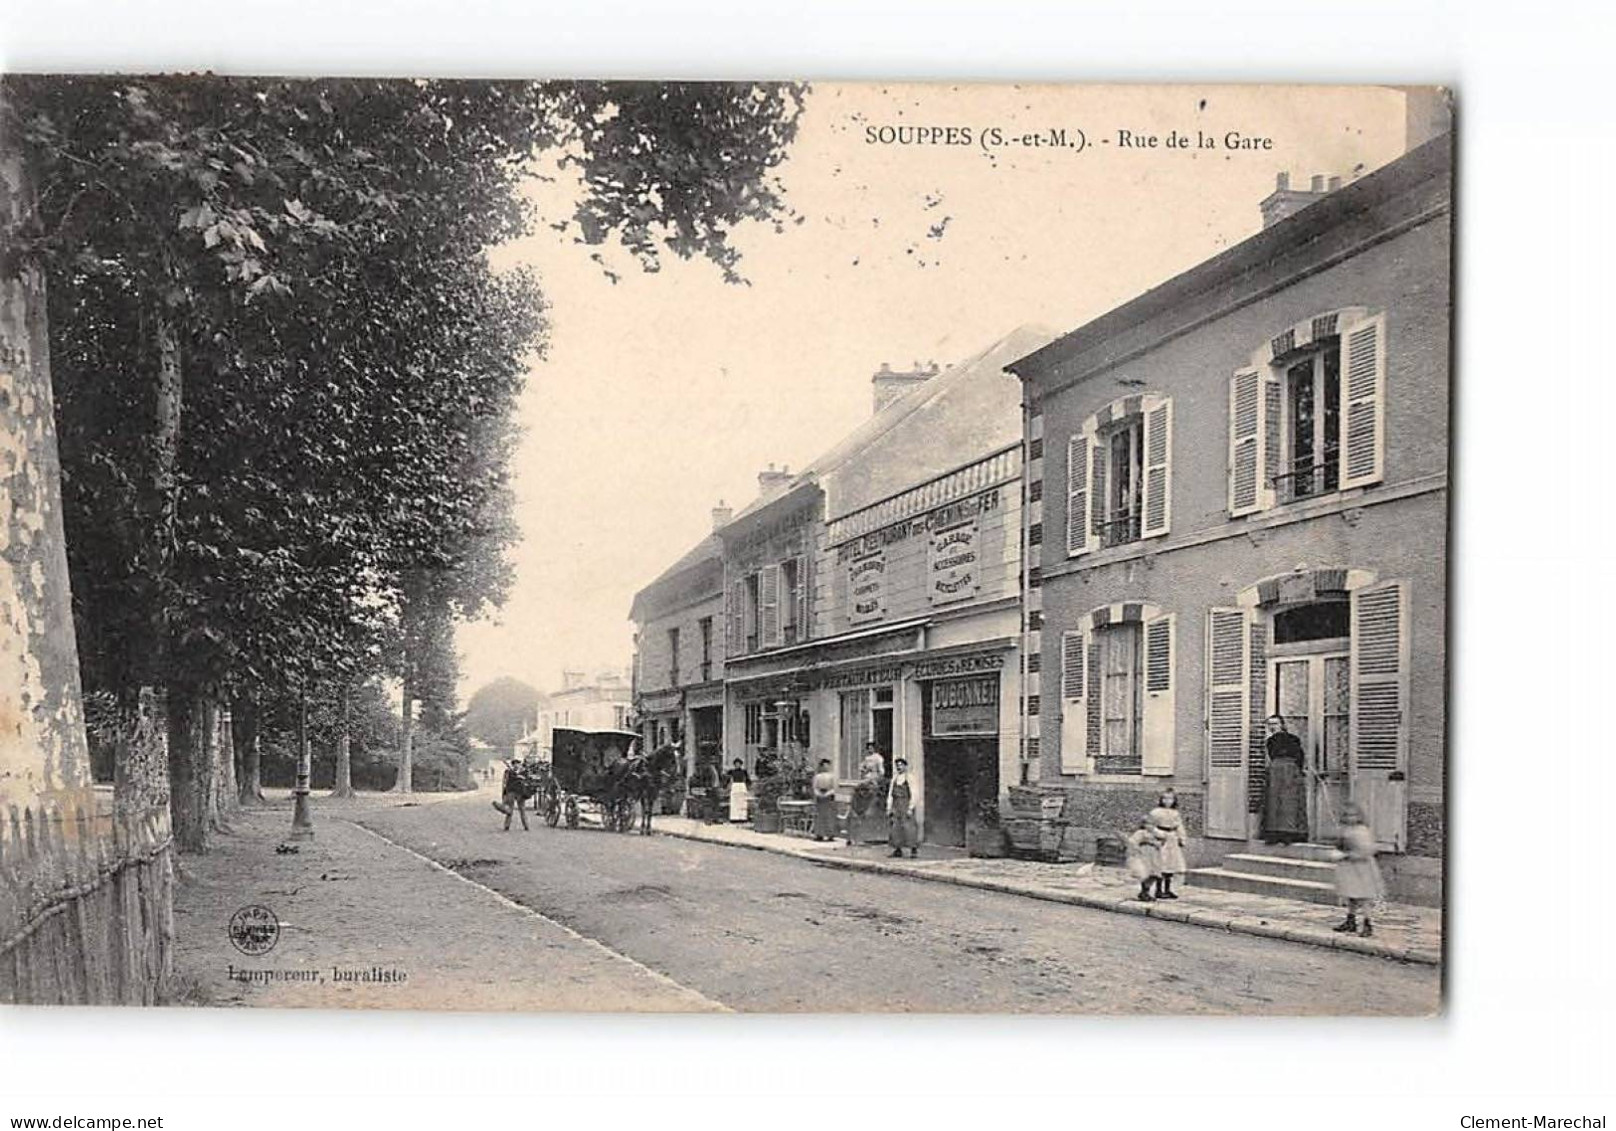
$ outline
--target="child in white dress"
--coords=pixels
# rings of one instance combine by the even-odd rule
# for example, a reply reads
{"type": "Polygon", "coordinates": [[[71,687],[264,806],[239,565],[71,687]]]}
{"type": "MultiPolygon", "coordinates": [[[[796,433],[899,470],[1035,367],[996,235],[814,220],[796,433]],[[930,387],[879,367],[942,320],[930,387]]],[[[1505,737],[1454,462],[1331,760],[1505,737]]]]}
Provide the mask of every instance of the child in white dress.
{"type": "Polygon", "coordinates": [[[1148,817],[1142,818],[1137,829],[1125,838],[1127,846],[1127,869],[1131,877],[1140,882],[1139,901],[1149,902],[1154,900],[1151,890],[1159,881],[1161,872],[1159,850],[1161,839],[1148,817]]]}
{"type": "Polygon", "coordinates": [[[1333,930],[1339,933],[1356,933],[1366,938],[1373,934],[1370,909],[1385,896],[1384,881],[1375,858],[1376,846],[1374,833],[1365,822],[1362,808],[1354,801],[1343,806],[1338,850],[1332,854],[1336,862],[1335,883],[1338,896],[1347,906],[1346,918],[1333,930]]]}
{"type": "Polygon", "coordinates": [[[1187,862],[1184,851],[1184,827],[1175,792],[1170,787],[1160,794],[1157,807],[1150,812],[1148,819],[1160,838],[1159,859],[1160,875],[1157,879],[1155,894],[1158,899],[1178,899],[1171,887],[1173,876],[1187,872],[1187,862]]]}

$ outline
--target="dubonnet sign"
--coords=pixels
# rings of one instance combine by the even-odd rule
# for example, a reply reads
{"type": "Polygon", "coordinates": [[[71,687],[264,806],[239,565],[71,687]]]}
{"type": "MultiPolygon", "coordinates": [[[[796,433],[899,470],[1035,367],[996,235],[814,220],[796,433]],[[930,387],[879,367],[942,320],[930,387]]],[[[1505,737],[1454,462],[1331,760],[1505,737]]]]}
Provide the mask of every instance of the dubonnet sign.
{"type": "Polygon", "coordinates": [[[931,685],[931,734],[938,737],[975,735],[979,736],[992,735],[998,732],[1000,679],[997,675],[958,679],[938,680],[931,685]]]}

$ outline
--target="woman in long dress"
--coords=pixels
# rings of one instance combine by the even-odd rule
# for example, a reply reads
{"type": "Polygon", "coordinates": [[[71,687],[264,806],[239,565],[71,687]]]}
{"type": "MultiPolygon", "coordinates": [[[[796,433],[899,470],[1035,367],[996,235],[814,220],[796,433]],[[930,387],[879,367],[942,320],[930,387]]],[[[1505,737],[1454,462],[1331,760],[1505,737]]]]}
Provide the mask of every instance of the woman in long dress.
{"type": "Polygon", "coordinates": [[[816,842],[834,839],[837,833],[836,779],[830,768],[831,764],[827,758],[818,762],[818,771],[812,779],[814,810],[812,833],[816,842]]]}
{"type": "Polygon", "coordinates": [[[1263,815],[1262,839],[1269,845],[1303,842],[1308,836],[1307,823],[1303,749],[1299,738],[1287,730],[1284,718],[1276,714],[1267,719],[1268,735],[1265,743],[1267,759],[1267,779],[1263,815]]]}
{"type": "Polygon", "coordinates": [[[915,812],[913,787],[907,771],[907,761],[901,757],[894,761],[894,772],[888,790],[888,810],[890,817],[890,830],[889,840],[892,857],[901,857],[906,847],[912,857],[918,856],[918,820],[915,812]]]}
{"type": "Polygon", "coordinates": [[[729,821],[734,822],[745,822],[748,818],[749,787],[750,780],[742,759],[734,759],[733,768],[726,774],[729,782],[729,821]]]}

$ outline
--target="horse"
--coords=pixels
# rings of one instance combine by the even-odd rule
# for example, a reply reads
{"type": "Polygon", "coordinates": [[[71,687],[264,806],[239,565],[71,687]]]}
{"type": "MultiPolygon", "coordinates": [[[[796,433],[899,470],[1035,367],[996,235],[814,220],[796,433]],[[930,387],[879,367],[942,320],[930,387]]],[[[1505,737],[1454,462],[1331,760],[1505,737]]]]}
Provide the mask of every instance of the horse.
{"type": "Polygon", "coordinates": [[[680,753],[677,745],[669,743],[658,748],[649,755],[638,755],[625,759],[615,766],[608,809],[608,819],[617,831],[628,831],[633,825],[633,807],[637,801],[640,806],[640,830],[643,836],[651,833],[651,820],[656,801],[666,784],[678,775],[680,753]]]}

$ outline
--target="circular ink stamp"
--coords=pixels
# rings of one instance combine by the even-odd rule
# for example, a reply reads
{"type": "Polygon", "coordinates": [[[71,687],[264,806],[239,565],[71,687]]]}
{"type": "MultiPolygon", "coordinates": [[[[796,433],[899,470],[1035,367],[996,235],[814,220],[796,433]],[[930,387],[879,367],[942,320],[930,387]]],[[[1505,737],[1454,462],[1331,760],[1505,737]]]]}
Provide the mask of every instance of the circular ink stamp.
{"type": "Polygon", "coordinates": [[[251,956],[261,956],[274,948],[280,938],[280,927],[277,917],[273,911],[263,905],[248,905],[237,911],[230,920],[228,931],[231,942],[242,953],[251,956]]]}

